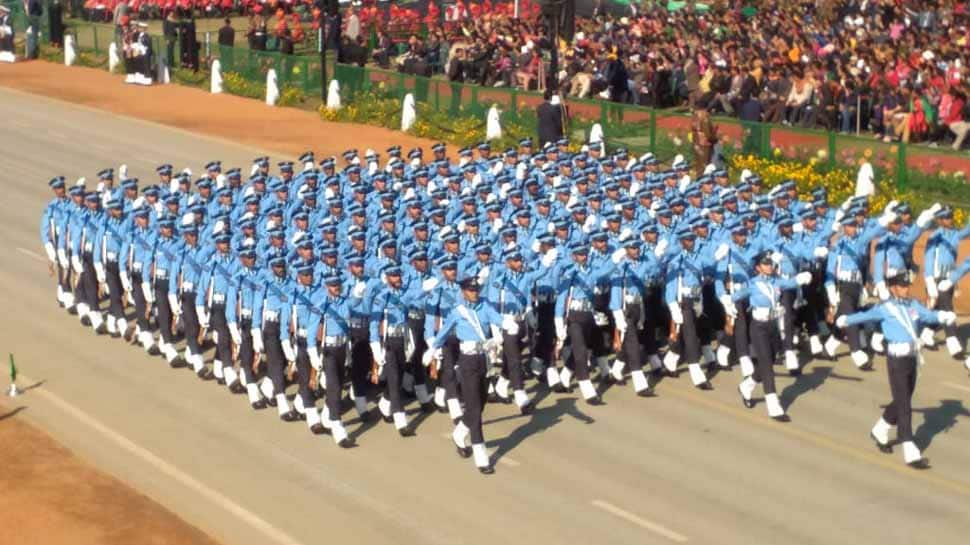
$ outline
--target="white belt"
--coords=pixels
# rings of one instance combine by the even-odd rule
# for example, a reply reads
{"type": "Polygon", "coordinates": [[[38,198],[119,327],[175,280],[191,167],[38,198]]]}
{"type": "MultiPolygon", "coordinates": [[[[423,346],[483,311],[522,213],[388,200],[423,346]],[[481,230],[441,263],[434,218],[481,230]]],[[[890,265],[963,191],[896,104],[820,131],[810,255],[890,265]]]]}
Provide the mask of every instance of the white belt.
{"type": "Polygon", "coordinates": [[[218,293],[214,293],[212,296],[212,303],[215,304],[221,304],[225,302],[225,294],[218,293]]]}
{"type": "Polygon", "coordinates": [[[115,252],[106,252],[106,257],[107,261],[112,262],[116,262],[117,260],[117,253],[115,252]]]}
{"type": "Polygon", "coordinates": [[[464,341],[459,344],[460,353],[468,355],[476,355],[484,353],[485,348],[483,342],[475,341],[464,341]]]}
{"type": "Polygon", "coordinates": [[[569,306],[569,310],[580,312],[587,312],[592,311],[593,305],[591,301],[587,300],[571,300],[569,306]]]}
{"type": "Polygon", "coordinates": [[[423,311],[414,310],[410,310],[406,313],[409,319],[419,320],[424,319],[425,315],[423,311]]]}
{"type": "Polygon", "coordinates": [[[502,319],[508,319],[519,322],[524,320],[526,315],[526,311],[522,311],[517,313],[506,313],[502,315],[502,319]]]}
{"type": "Polygon", "coordinates": [[[342,335],[340,336],[326,336],[324,339],[324,346],[332,346],[337,347],[345,345],[348,341],[348,337],[342,335]]]}
{"type": "Polygon", "coordinates": [[[276,311],[264,310],[263,315],[263,320],[270,322],[278,322],[278,312],[276,311]]]}
{"type": "Polygon", "coordinates": [[[296,332],[298,337],[301,338],[305,339],[307,336],[307,330],[304,328],[298,328],[296,332]]]}
{"type": "Polygon", "coordinates": [[[861,273],[858,271],[840,271],[837,275],[837,280],[842,282],[857,283],[861,283],[861,273]]]}
{"type": "Polygon", "coordinates": [[[383,334],[387,337],[403,337],[405,334],[406,326],[402,324],[403,325],[386,326],[383,334]]]}
{"type": "Polygon", "coordinates": [[[89,242],[86,242],[83,249],[86,252],[92,252],[93,250],[93,243],[89,242]]]}
{"type": "Polygon", "coordinates": [[[885,277],[889,278],[893,277],[903,272],[908,272],[901,269],[891,268],[887,268],[885,277]]]}
{"type": "Polygon", "coordinates": [[[886,350],[889,355],[897,357],[906,357],[915,354],[915,348],[912,343],[898,342],[894,342],[886,344],[886,350]]]}
{"type": "Polygon", "coordinates": [[[777,318],[776,314],[772,308],[764,307],[756,307],[752,309],[752,316],[754,320],[762,322],[766,322],[771,321],[777,318]]]}
{"type": "Polygon", "coordinates": [[[350,327],[355,328],[360,328],[365,327],[366,323],[366,319],[362,317],[355,317],[357,318],[352,317],[349,321],[350,327]]]}
{"type": "Polygon", "coordinates": [[[241,309],[240,312],[240,318],[244,319],[248,319],[251,318],[252,314],[252,309],[241,309]]]}
{"type": "Polygon", "coordinates": [[[625,304],[642,304],[642,297],[638,294],[628,294],[624,296],[623,300],[625,304]]]}
{"type": "Polygon", "coordinates": [[[680,288],[679,292],[680,298],[696,298],[700,297],[701,292],[701,288],[698,286],[691,287],[684,287],[680,288]]]}
{"type": "Polygon", "coordinates": [[[195,286],[193,282],[183,281],[182,284],[182,289],[183,291],[188,292],[193,291],[195,286]]]}
{"type": "Polygon", "coordinates": [[[604,293],[604,289],[603,288],[599,286],[595,286],[593,291],[595,295],[600,295],[604,293]]]}
{"type": "Polygon", "coordinates": [[[132,271],[138,273],[142,271],[143,267],[142,263],[138,262],[134,262],[132,266],[132,271]]]}
{"type": "Polygon", "coordinates": [[[167,270],[165,269],[160,269],[156,268],[155,271],[155,278],[158,279],[167,279],[167,270]]]}

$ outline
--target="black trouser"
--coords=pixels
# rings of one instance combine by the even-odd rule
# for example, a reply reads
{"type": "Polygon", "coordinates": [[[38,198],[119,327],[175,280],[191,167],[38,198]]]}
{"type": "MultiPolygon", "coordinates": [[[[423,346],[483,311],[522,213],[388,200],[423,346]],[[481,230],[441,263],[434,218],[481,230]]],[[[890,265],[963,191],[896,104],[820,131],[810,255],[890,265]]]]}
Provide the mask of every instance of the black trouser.
{"type": "Polygon", "coordinates": [[[402,393],[401,379],[404,366],[406,362],[405,353],[405,340],[403,336],[401,337],[387,337],[384,342],[384,358],[385,398],[391,403],[391,413],[403,412],[402,393]]]}
{"type": "Polygon", "coordinates": [[[412,374],[415,385],[423,385],[427,383],[427,371],[423,364],[422,359],[427,347],[424,338],[424,318],[412,318],[408,317],[408,328],[410,329],[414,344],[414,350],[407,362],[406,370],[412,374]]]}
{"type": "Polygon", "coordinates": [[[368,389],[368,377],[372,369],[373,357],[369,344],[369,332],[367,327],[351,328],[350,336],[351,338],[351,347],[350,356],[351,362],[350,377],[355,397],[366,397],[368,389]]]}
{"type": "Polygon", "coordinates": [[[782,291],[780,300],[783,311],[783,328],[781,340],[782,349],[786,351],[794,350],[794,342],[796,318],[796,312],[794,306],[795,301],[797,297],[797,290],[786,289],[782,291]]]}
{"type": "MultiPolygon", "coordinates": [[[[859,298],[862,288],[862,284],[852,283],[840,282],[836,285],[839,296],[839,302],[837,315],[849,315],[857,312],[859,298]]],[[[859,331],[859,327],[855,325],[846,327],[843,333],[852,352],[861,350],[859,331]]]]}
{"type": "Polygon", "coordinates": [[[469,355],[461,354],[458,359],[458,376],[460,380],[465,406],[462,421],[469,430],[472,444],[484,444],[482,425],[482,415],[487,397],[487,361],[484,354],[469,355]]]}
{"type": "Polygon", "coordinates": [[[756,361],[755,371],[752,377],[756,382],[762,383],[765,394],[776,393],[774,372],[773,368],[775,357],[773,346],[777,345],[777,339],[779,335],[777,320],[773,319],[762,321],[752,319],[750,326],[751,343],[756,361]]]}
{"type": "Polygon", "coordinates": [[[172,343],[174,339],[172,332],[172,310],[168,299],[169,285],[169,280],[167,279],[156,279],[154,288],[155,290],[154,294],[156,302],[157,314],[157,323],[160,330],[160,335],[165,343],[172,343]]]}
{"type": "Polygon", "coordinates": [[[322,346],[323,371],[325,375],[327,385],[325,402],[329,412],[329,419],[334,420],[339,420],[341,415],[340,404],[345,371],[345,366],[347,355],[347,348],[346,343],[338,346],[322,346]]]}
{"type": "Polygon", "coordinates": [[[213,304],[210,311],[210,326],[213,331],[218,333],[218,337],[216,343],[215,360],[221,361],[224,367],[231,367],[233,364],[232,360],[231,337],[225,315],[225,306],[223,302],[218,304],[213,304]]]}
{"type": "Polygon", "coordinates": [[[310,365],[309,356],[307,350],[307,338],[297,338],[296,343],[294,347],[296,351],[296,365],[298,389],[298,394],[301,398],[305,411],[315,410],[315,399],[310,389],[310,365]]]}
{"type": "MultiPolygon", "coordinates": [[[[726,315],[722,305],[718,301],[714,284],[705,284],[702,289],[702,304],[704,320],[711,333],[711,341],[716,335],[719,341],[724,337],[719,334],[723,331],[726,319],[726,315]]],[[[701,343],[709,345],[709,341],[701,343]]]]}
{"type": "Polygon", "coordinates": [[[510,381],[513,390],[519,390],[524,389],[524,380],[522,362],[522,350],[525,344],[527,334],[525,321],[517,321],[518,329],[518,334],[512,335],[507,332],[503,331],[503,366],[502,375],[510,381]]]}
{"type": "Polygon", "coordinates": [[[606,356],[611,352],[612,346],[612,340],[613,322],[612,315],[609,309],[609,289],[607,288],[604,293],[595,294],[593,298],[594,316],[594,332],[591,345],[592,353],[589,357],[601,357],[606,356]],[[606,323],[602,325],[596,324],[595,319],[596,315],[606,316],[606,323]]]}
{"type": "Polygon", "coordinates": [[[143,279],[141,272],[133,272],[131,275],[131,288],[133,297],[135,304],[135,316],[137,321],[137,325],[140,330],[146,332],[150,332],[150,308],[147,304],[142,287],[143,279]]]}
{"type": "Polygon", "coordinates": [[[438,380],[440,386],[446,391],[446,399],[460,399],[459,382],[457,375],[456,369],[459,353],[459,340],[453,335],[447,337],[442,348],[441,357],[441,367],[438,380]]]}
{"type": "MultiPolygon", "coordinates": [[[[254,384],[257,379],[256,373],[253,369],[256,355],[253,346],[253,340],[251,332],[251,319],[246,318],[239,320],[238,325],[240,332],[241,343],[238,350],[240,365],[240,372],[244,378],[247,384],[254,384]]],[[[188,316],[187,311],[182,316],[188,316]]]]}
{"type": "Polygon", "coordinates": [[[898,357],[890,355],[887,358],[887,365],[890,389],[892,397],[891,403],[886,406],[882,418],[891,425],[897,426],[897,438],[903,442],[913,440],[911,398],[914,391],[918,372],[917,358],[914,356],[898,357]]]}
{"type": "Polygon", "coordinates": [[[109,315],[117,319],[124,319],[124,295],[120,280],[119,267],[117,262],[108,262],[105,267],[106,282],[109,292],[109,315]]]}
{"type": "Polygon", "coordinates": [[[647,336],[645,330],[640,327],[641,316],[644,314],[641,305],[638,303],[627,305],[624,310],[624,314],[627,324],[627,330],[622,335],[621,343],[618,355],[626,364],[630,371],[636,371],[641,370],[643,361],[641,349],[641,342],[643,342],[643,338],[647,336]]]}
{"type": "Polygon", "coordinates": [[[555,311],[555,302],[539,302],[536,307],[537,327],[535,347],[535,352],[533,355],[548,364],[554,364],[553,357],[556,342],[555,323],[554,317],[555,311]]]}
{"type": "Polygon", "coordinates": [[[643,347],[647,355],[657,354],[659,348],[657,339],[658,329],[667,330],[667,325],[669,322],[669,315],[666,305],[663,305],[659,287],[648,287],[646,291],[643,308],[648,310],[644,313],[643,322],[643,333],[642,335],[643,347]]]}
{"type": "Polygon", "coordinates": [[[71,269],[69,264],[67,267],[62,267],[58,259],[56,263],[58,282],[62,291],[65,293],[72,293],[71,276],[71,269]]]}
{"type": "Polygon", "coordinates": [[[695,313],[693,300],[685,299],[679,303],[683,318],[683,323],[679,326],[680,331],[678,336],[677,341],[673,347],[675,353],[680,354],[685,362],[689,364],[699,363],[701,358],[701,337],[700,335],[702,328],[700,317],[695,313]]]}
{"type": "Polygon", "coordinates": [[[189,292],[183,292],[181,296],[183,325],[185,340],[190,353],[194,355],[200,355],[202,352],[199,340],[200,328],[199,319],[196,310],[196,293],[193,291],[189,292]]]}
{"type": "Polygon", "coordinates": [[[284,372],[286,363],[280,339],[280,327],[278,322],[275,321],[271,322],[267,321],[263,323],[262,333],[264,349],[266,354],[268,375],[273,384],[275,395],[284,394],[286,386],[284,372]]]}
{"type": "Polygon", "coordinates": [[[78,283],[78,290],[79,302],[87,303],[91,311],[97,312],[99,308],[98,288],[96,274],[93,263],[92,257],[90,253],[83,253],[82,257],[83,271],[80,275],[78,283]]]}
{"type": "MultiPolygon", "coordinates": [[[[954,311],[953,299],[956,288],[955,285],[948,290],[939,292],[938,297],[934,306],[934,310],[941,311],[954,311]]],[[[956,323],[943,326],[947,337],[957,337],[958,331],[956,323]]]]}
{"type": "Polygon", "coordinates": [[[751,319],[749,315],[748,303],[745,299],[734,304],[738,315],[734,320],[734,329],[733,340],[735,355],[739,358],[745,356],[750,356],[749,350],[750,338],[750,327],[751,319]]]}
{"type": "Polygon", "coordinates": [[[663,289],[660,287],[649,288],[647,293],[646,308],[651,309],[647,317],[654,321],[656,325],[658,338],[665,339],[669,339],[670,331],[671,318],[668,306],[664,303],[663,296],[663,289]]]}
{"type": "Polygon", "coordinates": [[[589,380],[589,360],[593,355],[592,347],[599,330],[595,323],[593,313],[588,311],[570,311],[567,320],[567,335],[570,340],[575,373],[577,380],[589,380]]]}

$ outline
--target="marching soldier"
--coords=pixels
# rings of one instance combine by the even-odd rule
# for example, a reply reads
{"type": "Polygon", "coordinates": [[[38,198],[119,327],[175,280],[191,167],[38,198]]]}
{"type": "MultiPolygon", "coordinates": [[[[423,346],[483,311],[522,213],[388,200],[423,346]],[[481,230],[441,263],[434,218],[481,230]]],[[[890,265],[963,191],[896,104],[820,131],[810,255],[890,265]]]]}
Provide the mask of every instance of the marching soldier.
{"type": "Polygon", "coordinates": [[[670,330],[671,345],[664,358],[663,363],[669,375],[676,375],[676,368],[682,356],[688,363],[688,369],[694,386],[703,390],[712,390],[713,388],[700,364],[701,354],[701,319],[702,312],[701,289],[703,280],[704,256],[694,248],[695,235],[688,225],[684,225],[677,230],[676,238],[681,242],[681,248],[667,264],[665,300],[670,312],[672,324],[670,330]]]}
{"type": "Polygon", "coordinates": [[[200,324],[200,318],[197,309],[198,290],[204,290],[204,268],[208,266],[208,251],[199,244],[199,230],[192,217],[188,223],[184,219],[181,231],[185,243],[181,247],[181,254],[173,262],[172,277],[176,281],[170,282],[168,296],[170,307],[177,310],[181,315],[186,345],[182,359],[191,366],[198,376],[205,380],[211,378],[208,370],[204,365],[201,346],[203,334],[200,324]]]}
{"type": "Polygon", "coordinates": [[[112,198],[107,203],[108,216],[101,224],[96,238],[94,266],[100,283],[104,286],[104,290],[109,297],[109,306],[106,319],[107,332],[114,338],[120,337],[127,329],[127,323],[124,310],[125,300],[120,278],[119,259],[124,242],[128,236],[128,223],[123,212],[123,204],[120,199],[112,198]]]}
{"type": "MultiPolygon", "coordinates": [[[[257,356],[265,351],[267,364],[267,375],[260,384],[260,389],[269,404],[276,407],[281,420],[289,422],[298,419],[298,412],[290,408],[285,391],[285,357],[282,344],[284,333],[281,323],[287,314],[292,295],[293,288],[286,272],[286,257],[276,256],[268,260],[269,273],[260,294],[256,296],[253,311],[253,321],[251,333],[253,340],[253,348],[257,356]]],[[[285,331],[287,339],[289,334],[285,331]]]]}
{"type": "Polygon", "coordinates": [[[254,349],[252,329],[253,325],[253,314],[257,298],[263,290],[262,275],[256,264],[256,250],[252,244],[241,248],[238,254],[239,266],[235,271],[233,280],[226,295],[226,318],[228,330],[237,349],[237,358],[239,362],[239,383],[247,394],[250,406],[257,411],[266,407],[266,401],[261,395],[257,385],[257,371],[261,355],[254,349]]]}
{"type": "MultiPolygon", "coordinates": [[[[296,366],[298,391],[294,399],[295,410],[306,420],[308,427],[313,434],[323,434],[326,429],[315,406],[315,399],[311,391],[310,378],[310,346],[315,348],[316,340],[315,325],[319,323],[319,309],[312,302],[319,288],[314,280],[312,264],[301,264],[296,267],[297,280],[291,291],[291,297],[280,317],[280,334],[282,351],[287,361],[296,366]]],[[[340,382],[331,385],[339,394],[340,382]]]]}
{"type": "MultiPolygon", "coordinates": [[[[929,238],[926,245],[924,278],[929,299],[927,305],[936,310],[953,311],[954,288],[955,282],[944,283],[956,266],[958,249],[961,241],[970,237],[970,224],[959,230],[954,228],[952,207],[944,206],[937,209],[935,216],[939,228],[929,238]],[[941,284],[947,288],[942,290],[941,284]]],[[[945,327],[947,349],[952,357],[957,358],[963,353],[964,349],[957,335],[957,328],[953,325],[945,327]]],[[[921,333],[921,339],[927,347],[935,346],[934,331],[925,327],[921,333]]]]}
{"type": "Polygon", "coordinates": [[[929,467],[929,460],[923,457],[913,438],[911,398],[915,388],[919,366],[922,362],[918,332],[923,324],[953,325],[957,318],[952,311],[931,311],[909,297],[910,283],[907,273],[903,272],[885,280],[890,294],[888,299],[866,311],[840,315],[835,325],[844,329],[870,322],[878,323],[886,341],[887,364],[892,402],[886,406],[882,416],[871,430],[871,435],[880,451],[890,454],[889,431],[896,426],[898,439],[902,444],[904,462],[913,468],[924,469],[929,467]]]}
{"type": "Polygon", "coordinates": [[[601,281],[588,264],[588,248],[585,243],[577,241],[572,243],[569,248],[573,261],[571,266],[563,270],[558,289],[554,319],[560,352],[568,336],[570,344],[573,367],[572,371],[565,365],[559,374],[560,382],[564,389],[569,390],[572,373],[575,372],[583,398],[589,405],[599,405],[603,403],[590,378],[590,364],[594,342],[594,337],[598,332],[593,314],[593,301],[596,285],[601,281]]]}
{"type": "MultiPolygon", "coordinates": [[[[235,265],[230,249],[231,237],[227,231],[214,236],[215,252],[209,258],[200,280],[199,287],[196,291],[195,308],[202,330],[211,329],[216,346],[213,362],[213,375],[220,385],[227,384],[231,386],[238,377],[233,368],[233,356],[231,348],[231,335],[226,317],[227,297],[232,285],[235,265]]],[[[197,360],[201,360],[201,355],[197,360]]]]}
{"type": "Polygon", "coordinates": [[[170,217],[164,217],[158,221],[159,236],[156,241],[155,251],[151,273],[151,285],[143,280],[143,288],[151,292],[151,302],[155,303],[157,312],[156,317],[160,339],[159,348],[168,363],[174,367],[180,365],[177,361],[178,353],[174,345],[176,319],[181,312],[181,308],[177,306],[173,307],[169,298],[170,282],[177,282],[170,276],[177,265],[177,256],[181,256],[181,242],[174,237],[174,219],[170,217]]]}
{"type": "Polygon", "coordinates": [[[407,318],[408,306],[402,286],[402,271],[398,265],[390,264],[383,269],[382,274],[385,279],[385,285],[375,294],[371,309],[370,324],[370,345],[376,367],[373,371],[372,381],[377,382],[380,376],[385,379],[385,390],[378,403],[378,407],[386,422],[393,423],[396,429],[402,437],[414,436],[414,431],[409,427],[403,405],[401,380],[406,360],[406,345],[408,337],[407,318]]]}
{"type": "Polygon", "coordinates": [[[130,301],[134,303],[136,323],[130,338],[126,334],[126,339],[135,339],[151,355],[157,355],[159,352],[150,328],[150,320],[154,294],[151,285],[151,273],[157,237],[157,232],[149,228],[149,217],[152,211],[148,206],[142,206],[135,209],[133,213],[134,225],[128,238],[122,246],[120,269],[121,284],[130,301]]]}
{"type": "MultiPolygon", "coordinates": [[[[435,337],[448,314],[460,300],[460,290],[457,280],[458,260],[446,254],[437,261],[440,272],[439,282],[429,283],[424,334],[426,345],[430,346],[430,340],[435,337]]],[[[458,356],[458,340],[452,336],[446,340],[441,353],[441,364],[438,376],[438,385],[435,390],[434,400],[440,411],[447,410],[451,419],[456,422],[463,415],[458,395],[458,382],[455,372],[458,356]]]]}
{"type": "Polygon", "coordinates": [[[610,294],[610,307],[616,327],[616,335],[613,343],[613,347],[617,355],[610,372],[614,380],[619,383],[624,383],[624,366],[630,369],[634,392],[641,397],[649,397],[653,395],[653,389],[642,369],[645,358],[641,346],[648,354],[656,352],[655,324],[646,317],[653,312],[645,306],[647,291],[659,274],[659,266],[653,254],[642,255],[640,241],[636,235],[629,233],[625,238],[621,237],[622,247],[611,257],[619,269],[612,279],[610,294]]]}

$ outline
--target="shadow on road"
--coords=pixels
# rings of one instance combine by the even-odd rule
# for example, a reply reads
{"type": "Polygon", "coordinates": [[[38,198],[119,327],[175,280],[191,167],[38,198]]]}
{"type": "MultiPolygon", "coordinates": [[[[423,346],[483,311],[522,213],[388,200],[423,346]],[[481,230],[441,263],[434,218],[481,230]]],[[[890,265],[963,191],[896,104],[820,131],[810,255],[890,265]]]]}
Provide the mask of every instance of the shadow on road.
{"type": "Polygon", "coordinates": [[[16,415],[27,408],[26,406],[20,406],[4,414],[0,415],[0,421],[10,418],[16,415]]]}
{"type": "Polygon", "coordinates": [[[813,366],[809,368],[808,372],[804,372],[797,380],[787,387],[781,392],[780,399],[783,406],[786,410],[794,404],[796,400],[804,394],[819,388],[824,382],[830,378],[835,378],[841,380],[860,382],[863,380],[858,377],[847,376],[834,373],[834,367],[830,365],[828,366],[813,366]]]}
{"type": "Polygon", "coordinates": [[[928,448],[937,434],[949,431],[957,422],[959,416],[970,417],[970,413],[960,400],[946,399],[941,401],[939,406],[927,408],[914,408],[913,413],[923,413],[924,421],[914,432],[914,437],[923,450],[928,448]]]}
{"type": "MultiPolygon", "coordinates": [[[[563,421],[563,417],[568,415],[587,424],[593,424],[596,420],[584,413],[577,406],[577,398],[569,397],[557,399],[553,405],[542,407],[538,406],[541,399],[535,399],[536,409],[528,421],[514,430],[506,437],[488,442],[488,446],[498,446],[497,450],[492,455],[492,459],[495,463],[503,456],[512,451],[527,438],[545,431],[553,427],[563,421]]],[[[489,421],[488,424],[508,419],[509,417],[489,421]]]]}

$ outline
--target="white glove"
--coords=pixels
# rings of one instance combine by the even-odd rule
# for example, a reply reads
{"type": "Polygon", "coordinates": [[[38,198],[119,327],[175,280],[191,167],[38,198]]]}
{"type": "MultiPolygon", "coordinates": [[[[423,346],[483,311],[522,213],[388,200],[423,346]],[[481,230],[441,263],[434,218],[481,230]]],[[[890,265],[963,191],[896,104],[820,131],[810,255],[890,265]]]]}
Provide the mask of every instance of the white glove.
{"type": "Polygon", "coordinates": [[[890,298],[890,294],[885,282],[878,282],[875,286],[876,293],[881,300],[885,301],[890,298]]]}
{"type": "Polygon", "coordinates": [[[179,300],[178,295],[174,293],[168,293],[167,298],[173,314],[177,317],[182,313],[181,304],[179,300]]]}
{"type": "Polygon", "coordinates": [[[440,358],[440,349],[429,349],[425,351],[422,357],[422,364],[426,367],[430,366],[431,363],[436,360],[440,358]]]}
{"type": "Polygon", "coordinates": [[[677,326],[683,324],[684,319],[681,308],[678,303],[674,303],[669,306],[670,313],[673,321],[677,326]]]}
{"type": "Polygon", "coordinates": [[[74,271],[78,274],[82,274],[84,269],[83,264],[78,255],[71,255],[71,264],[74,271]]]}
{"type": "Polygon", "coordinates": [[[550,267],[555,263],[558,256],[558,252],[557,248],[551,248],[547,253],[542,256],[541,262],[542,266],[546,268],[550,267]]]}
{"type": "Polygon", "coordinates": [[[410,165],[412,169],[416,169],[420,167],[421,163],[421,159],[417,157],[416,157],[411,160],[410,165]]]}
{"type": "Polygon", "coordinates": [[[826,291],[830,305],[837,306],[839,302],[839,296],[835,284],[831,283],[827,283],[825,286],[826,291]]]}
{"type": "Polygon", "coordinates": [[[433,277],[430,277],[422,281],[422,290],[426,292],[430,292],[432,290],[437,286],[439,282],[437,278],[433,277]]]}
{"type": "Polygon", "coordinates": [[[456,230],[460,233],[464,233],[466,226],[466,224],[464,220],[459,220],[459,221],[456,226],[456,230]]]}
{"type": "Polygon", "coordinates": [[[120,276],[120,280],[122,287],[124,291],[131,291],[131,285],[129,277],[127,272],[122,271],[119,276],[120,276]]]}
{"type": "Polygon", "coordinates": [[[317,372],[321,371],[323,366],[323,362],[322,357],[316,347],[317,346],[309,346],[307,351],[311,365],[317,372]]]}
{"type": "Polygon", "coordinates": [[[352,297],[359,299],[363,297],[366,290],[366,283],[361,281],[356,283],[352,289],[351,293],[352,297]]]}
{"type": "Polygon", "coordinates": [[[845,315],[840,315],[836,320],[835,325],[841,329],[847,328],[848,324],[848,317],[845,315]]]}
{"type": "Polygon", "coordinates": [[[719,299],[727,315],[732,318],[737,318],[737,310],[735,305],[730,296],[724,293],[719,299]]]}
{"type": "Polygon", "coordinates": [[[263,341],[260,329],[254,328],[250,330],[253,342],[253,350],[257,353],[263,353],[264,349],[263,341]]]}
{"type": "Polygon", "coordinates": [[[773,252],[771,255],[771,259],[773,263],[777,266],[781,264],[783,258],[783,254],[780,252],[773,252]]]}
{"type": "Polygon", "coordinates": [[[614,264],[618,264],[622,261],[626,254],[626,250],[621,247],[614,251],[611,256],[611,260],[614,264]]]}
{"type": "Polygon", "coordinates": [[[628,326],[625,316],[621,310],[617,309],[612,311],[613,316],[616,329],[619,331],[621,335],[625,334],[627,330],[628,326]]]}
{"type": "Polygon", "coordinates": [[[383,367],[384,363],[384,352],[379,342],[371,342],[370,346],[373,356],[374,361],[377,362],[379,367],[383,367]]]}
{"type": "Polygon", "coordinates": [[[493,232],[494,230],[496,233],[501,230],[504,225],[503,219],[499,218],[495,218],[492,223],[493,232]]]}
{"type": "Polygon", "coordinates": [[[105,271],[104,267],[102,263],[95,263],[94,265],[95,269],[97,282],[100,284],[104,284],[106,281],[105,271]]]}
{"type": "Polygon", "coordinates": [[[878,222],[883,228],[887,227],[894,222],[897,217],[895,211],[887,209],[879,219],[878,222]]]}
{"type": "Polygon", "coordinates": [[[209,317],[206,312],[205,307],[200,305],[196,305],[195,307],[200,326],[204,328],[209,328],[209,317]]]}
{"type": "Polygon", "coordinates": [[[144,282],[140,285],[145,299],[148,304],[151,304],[155,302],[155,297],[151,286],[148,282],[144,282]]]}
{"type": "Polygon", "coordinates": [[[371,161],[368,165],[368,176],[373,176],[378,171],[379,167],[376,161],[371,161]]]}
{"type": "MultiPolygon", "coordinates": [[[[935,287],[941,292],[949,291],[953,286],[952,282],[948,279],[942,279],[935,287]]],[[[928,285],[929,287],[929,282],[928,285]]]]}
{"type": "Polygon", "coordinates": [[[722,243],[716,250],[714,256],[717,261],[721,261],[728,255],[729,249],[728,245],[722,243]]]}
{"type": "Polygon", "coordinates": [[[535,238],[530,246],[531,251],[534,253],[538,253],[540,249],[541,245],[537,238],[536,240],[535,238]]]}
{"type": "Polygon", "coordinates": [[[926,229],[933,220],[934,218],[935,212],[933,208],[924,210],[917,218],[916,225],[921,229],[926,229]]]}
{"type": "Polygon", "coordinates": [[[806,271],[805,272],[801,272],[796,275],[795,278],[798,285],[803,286],[807,285],[811,282],[812,278],[812,274],[806,271]]]}
{"type": "Polygon", "coordinates": [[[519,332],[519,327],[517,322],[513,319],[511,315],[504,315],[502,321],[502,329],[511,336],[516,336],[519,332]]]}
{"type": "Polygon", "coordinates": [[[931,300],[935,300],[938,298],[939,294],[938,288],[942,285],[944,281],[948,282],[947,280],[941,281],[939,286],[932,277],[926,277],[925,280],[927,294],[931,300]]]}
{"type": "Polygon", "coordinates": [[[53,264],[57,259],[57,254],[54,247],[52,243],[48,242],[44,244],[44,247],[48,258],[53,264]]]}
{"type": "Polygon", "coordinates": [[[522,162],[517,165],[515,175],[516,180],[521,181],[525,179],[526,175],[527,167],[526,163],[522,162]]]}
{"type": "Polygon", "coordinates": [[[58,262],[60,263],[61,267],[66,268],[69,264],[68,258],[67,258],[65,250],[62,248],[57,248],[57,254],[58,262]]]}
{"type": "Polygon", "coordinates": [[[238,327],[237,323],[229,323],[228,327],[232,341],[239,347],[242,343],[241,334],[238,327]]]}
{"type": "Polygon", "coordinates": [[[477,277],[478,283],[483,286],[489,275],[490,270],[489,266],[485,266],[478,272],[477,277]]]}
{"type": "Polygon", "coordinates": [[[845,215],[844,211],[840,209],[836,213],[832,225],[831,229],[833,233],[838,232],[841,227],[841,221],[845,215]]]}
{"type": "Polygon", "coordinates": [[[496,162],[493,166],[490,171],[493,176],[497,176],[502,170],[504,165],[500,162],[496,162]]]}
{"type": "Polygon", "coordinates": [[[953,325],[956,321],[956,314],[951,311],[938,311],[937,314],[937,318],[939,322],[943,325],[953,325]]]}
{"type": "Polygon", "coordinates": [[[840,207],[841,212],[842,211],[847,211],[851,205],[851,204],[853,200],[853,196],[849,196],[842,204],[840,207]]]}
{"type": "Polygon", "coordinates": [[[296,353],[289,338],[281,340],[282,349],[284,353],[285,359],[289,362],[296,362],[296,353]]]}
{"type": "Polygon", "coordinates": [[[801,222],[797,222],[793,224],[793,232],[796,233],[800,233],[804,231],[804,226],[801,222]]]}
{"type": "Polygon", "coordinates": [[[561,341],[566,338],[566,329],[563,317],[555,317],[554,321],[556,333],[557,338],[561,341]]]}
{"type": "Polygon", "coordinates": [[[660,240],[659,240],[655,249],[655,255],[659,258],[663,256],[667,248],[668,244],[668,240],[665,238],[660,240]]]}
{"type": "Polygon", "coordinates": [[[823,246],[818,246],[820,247],[816,247],[813,253],[816,258],[822,259],[827,257],[829,252],[828,248],[823,246]]]}

